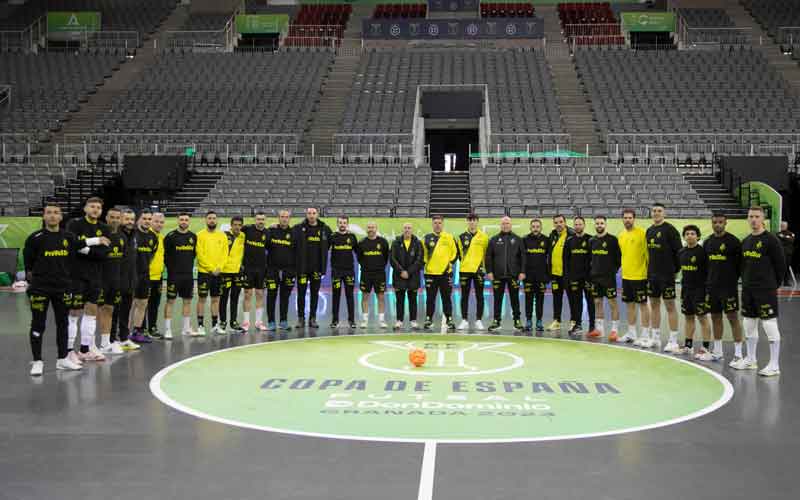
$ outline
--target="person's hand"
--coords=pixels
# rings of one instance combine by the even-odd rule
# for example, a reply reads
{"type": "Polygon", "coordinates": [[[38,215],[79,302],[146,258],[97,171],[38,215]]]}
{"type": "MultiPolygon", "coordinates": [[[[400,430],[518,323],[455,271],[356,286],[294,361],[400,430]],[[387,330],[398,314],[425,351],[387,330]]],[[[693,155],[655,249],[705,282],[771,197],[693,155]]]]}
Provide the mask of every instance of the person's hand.
{"type": "Polygon", "coordinates": [[[518,277],[519,280],[521,281],[525,280],[526,276],[526,274],[524,273],[520,273],[518,277]]]}
{"type": "Polygon", "coordinates": [[[488,273],[486,276],[486,278],[490,281],[494,281],[494,277],[493,273],[488,273]]]}
{"type": "Polygon", "coordinates": [[[110,246],[111,242],[112,241],[108,238],[104,236],[100,236],[102,237],[99,237],[100,244],[106,246],[110,246]]]}
{"type": "Polygon", "coordinates": [[[400,276],[403,279],[409,279],[409,274],[408,272],[404,270],[405,271],[401,271],[400,276]]]}

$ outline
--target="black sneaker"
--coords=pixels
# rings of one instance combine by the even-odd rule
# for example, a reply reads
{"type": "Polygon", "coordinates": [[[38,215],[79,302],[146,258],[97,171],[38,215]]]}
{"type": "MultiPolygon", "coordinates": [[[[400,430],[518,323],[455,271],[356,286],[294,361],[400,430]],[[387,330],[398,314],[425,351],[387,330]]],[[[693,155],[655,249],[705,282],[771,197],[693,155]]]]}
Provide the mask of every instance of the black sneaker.
{"type": "Polygon", "coordinates": [[[423,330],[430,331],[432,330],[432,326],[433,324],[431,320],[426,320],[423,326],[423,330]]]}
{"type": "Polygon", "coordinates": [[[162,339],[163,335],[159,332],[158,328],[152,328],[147,330],[147,335],[150,337],[154,339],[162,339]]]}
{"type": "Polygon", "coordinates": [[[319,324],[317,323],[316,318],[313,318],[313,317],[309,319],[308,323],[308,327],[312,329],[317,329],[319,328],[319,324]]]}
{"type": "Polygon", "coordinates": [[[446,322],[446,326],[448,331],[455,331],[456,327],[454,321],[451,319],[453,318],[448,318],[446,322]]]}
{"type": "Polygon", "coordinates": [[[225,331],[227,328],[227,322],[223,321],[220,321],[217,326],[222,330],[225,331]]]}
{"type": "Polygon", "coordinates": [[[524,331],[525,329],[520,319],[515,319],[513,324],[515,331],[520,333],[524,331]]]}
{"type": "Polygon", "coordinates": [[[297,322],[295,326],[296,329],[303,329],[305,326],[305,318],[298,318],[297,322]]]}
{"type": "Polygon", "coordinates": [[[576,324],[568,331],[568,335],[571,337],[576,337],[581,336],[582,332],[582,327],[580,324],[576,324]]]}
{"type": "Polygon", "coordinates": [[[230,325],[231,329],[235,332],[233,333],[241,334],[245,332],[245,331],[237,321],[232,321],[230,325]]]}
{"type": "Polygon", "coordinates": [[[353,335],[355,332],[357,328],[357,326],[356,322],[352,321],[350,321],[349,324],[349,329],[348,334],[353,335]]]}
{"type": "Polygon", "coordinates": [[[333,329],[337,329],[339,326],[339,321],[337,320],[333,320],[330,324],[330,328],[333,329]]]}
{"type": "Polygon", "coordinates": [[[497,330],[501,327],[501,324],[499,320],[493,320],[488,329],[489,332],[493,332],[497,330]]]}

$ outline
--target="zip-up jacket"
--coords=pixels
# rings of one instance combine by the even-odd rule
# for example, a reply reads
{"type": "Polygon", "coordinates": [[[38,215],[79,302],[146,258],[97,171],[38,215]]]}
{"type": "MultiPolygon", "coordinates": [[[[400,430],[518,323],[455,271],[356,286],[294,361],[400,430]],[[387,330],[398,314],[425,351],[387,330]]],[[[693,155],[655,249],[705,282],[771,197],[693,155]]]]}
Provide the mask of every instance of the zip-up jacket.
{"type": "Polygon", "coordinates": [[[490,239],[488,245],[485,260],[486,269],[487,273],[493,274],[495,279],[516,279],[520,273],[523,273],[526,267],[526,256],[523,241],[519,236],[512,232],[506,233],[501,232],[490,239]]]}

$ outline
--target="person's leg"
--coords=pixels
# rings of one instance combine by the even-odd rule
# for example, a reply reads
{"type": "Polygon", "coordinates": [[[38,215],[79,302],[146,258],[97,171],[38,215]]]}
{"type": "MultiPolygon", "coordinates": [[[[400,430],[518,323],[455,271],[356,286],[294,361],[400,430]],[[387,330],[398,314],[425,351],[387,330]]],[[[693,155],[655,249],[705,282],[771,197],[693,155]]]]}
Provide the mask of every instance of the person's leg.
{"type": "Polygon", "coordinates": [[[441,295],[444,315],[448,323],[452,323],[453,312],[452,299],[452,284],[451,275],[445,274],[440,277],[439,280],[438,290],[441,295]]]}
{"type": "Polygon", "coordinates": [[[41,293],[29,292],[28,295],[31,312],[31,319],[29,337],[33,361],[42,361],[42,340],[46,327],[47,312],[50,302],[49,294],[41,293]]]}
{"type": "Polygon", "coordinates": [[[191,323],[191,313],[192,297],[182,298],[182,334],[192,334],[191,323]]]}
{"type": "Polygon", "coordinates": [[[316,320],[318,304],[319,302],[319,293],[321,286],[321,275],[318,273],[311,274],[309,279],[310,283],[309,319],[313,319],[316,320]]]}
{"type": "Polygon", "coordinates": [[[527,322],[532,324],[533,317],[534,311],[535,291],[535,287],[536,283],[530,280],[525,280],[524,283],[524,302],[526,318],[527,322]]]}
{"type": "Polygon", "coordinates": [[[273,323],[277,321],[275,310],[278,298],[279,286],[279,275],[269,272],[266,279],[267,297],[267,319],[269,323],[273,323]]]}
{"type": "Polygon", "coordinates": [[[170,333],[171,335],[171,327],[173,314],[173,310],[176,298],[171,296],[168,290],[168,296],[166,302],[165,301],[164,314],[165,334],[170,333]]]}
{"type": "Polygon", "coordinates": [[[407,289],[407,294],[409,306],[409,318],[411,322],[417,321],[418,309],[418,288],[407,289]]]}
{"type": "Polygon", "coordinates": [[[296,308],[299,327],[301,323],[304,323],[305,318],[306,294],[308,289],[309,275],[299,275],[297,278],[297,285],[296,308]]]}
{"type": "Polygon", "coordinates": [[[570,320],[577,326],[581,326],[582,314],[582,301],[580,288],[579,286],[579,282],[575,281],[569,281],[567,284],[567,293],[568,305],[570,312],[570,320]]]}
{"type": "Polygon", "coordinates": [[[281,304],[280,305],[280,321],[284,322],[288,321],[288,312],[290,295],[294,286],[295,279],[294,276],[284,273],[281,280],[280,297],[281,304]]]}
{"type": "Polygon", "coordinates": [[[209,287],[210,277],[207,275],[198,275],[198,300],[196,304],[196,312],[198,328],[198,333],[203,334],[205,333],[204,324],[205,311],[207,299],[209,295],[209,287]]]}
{"type": "Polygon", "coordinates": [[[693,346],[693,340],[695,329],[695,319],[694,315],[690,315],[686,314],[685,317],[685,325],[684,329],[685,335],[684,348],[683,350],[684,354],[688,354],[692,352],[693,346]]]}
{"type": "Polygon", "coordinates": [[[50,295],[50,301],[52,306],[56,329],[57,354],[59,360],[65,359],[68,354],[68,313],[69,315],[68,307],[63,293],[58,293],[50,295]]]}
{"type": "Polygon", "coordinates": [[[96,343],[95,338],[97,326],[97,317],[98,307],[96,303],[86,303],[84,306],[84,311],[81,322],[81,327],[80,331],[81,337],[81,352],[84,353],[89,352],[91,347],[96,347],[96,343]]]}
{"type": "Polygon", "coordinates": [[[337,324],[339,320],[339,314],[341,302],[341,295],[343,286],[343,279],[338,277],[332,277],[331,285],[332,289],[331,296],[332,294],[332,323],[337,324]]]}
{"type": "Polygon", "coordinates": [[[148,330],[152,333],[158,330],[157,325],[158,315],[161,299],[162,280],[150,280],[150,290],[148,302],[147,319],[148,330]]]}
{"type": "Polygon", "coordinates": [[[211,298],[210,302],[210,306],[212,321],[212,328],[217,327],[218,319],[220,312],[220,298],[222,294],[222,280],[220,276],[212,277],[209,293],[211,298]]]}
{"type": "Polygon", "coordinates": [[[637,309],[644,311],[644,309],[641,305],[634,302],[625,302],[626,309],[627,325],[628,325],[626,335],[636,339],[636,331],[637,309]]]}
{"type": "Polygon", "coordinates": [[[641,337],[649,339],[650,333],[651,331],[655,335],[660,332],[661,318],[661,306],[662,302],[661,297],[651,295],[649,299],[649,312],[650,318],[648,323],[642,323],[642,333],[641,337]]]}
{"type": "Polygon", "coordinates": [[[377,304],[379,315],[380,318],[384,318],[385,312],[385,301],[384,292],[376,292],[377,304]]]}
{"type": "Polygon", "coordinates": [[[551,286],[553,299],[553,320],[559,322],[561,319],[563,307],[563,294],[564,292],[563,287],[564,285],[562,277],[553,277],[551,286]]]}
{"type": "Polygon", "coordinates": [[[119,306],[115,307],[115,311],[117,318],[116,322],[119,333],[118,335],[120,342],[125,342],[128,340],[130,333],[130,315],[133,304],[133,294],[131,290],[123,292],[119,306]]]}
{"type": "Polygon", "coordinates": [[[502,320],[502,309],[505,291],[505,281],[500,279],[494,279],[492,283],[493,291],[493,320],[499,324],[502,320]]]}
{"type": "Polygon", "coordinates": [[[546,283],[540,282],[535,282],[534,285],[533,290],[535,302],[535,312],[536,316],[537,326],[542,323],[543,319],[544,307],[544,303],[546,287],[546,283]]]}
{"type": "MultiPolygon", "coordinates": [[[[254,292],[253,284],[248,281],[245,286],[243,290],[243,302],[242,306],[243,314],[243,318],[242,327],[246,326],[249,328],[250,324],[252,303],[254,292]]],[[[263,308],[262,311],[263,314],[263,308]]]]}
{"type": "Polygon", "coordinates": [[[516,327],[516,323],[520,321],[521,313],[520,309],[519,288],[519,283],[517,279],[511,278],[508,282],[509,297],[512,310],[512,316],[516,327]]]}
{"type": "Polygon", "coordinates": [[[112,296],[109,303],[100,306],[98,317],[98,330],[101,336],[101,348],[108,348],[112,342],[110,330],[112,317],[113,317],[114,304],[113,301],[115,300],[112,296]]]}
{"type": "Polygon", "coordinates": [[[239,300],[241,293],[241,288],[239,278],[237,275],[232,278],[232,283],[229,296],[229,313],[228,317],[232,326],[238,324],[238,318],[239,300]]]}
{"type": "MultiPolygon", "coordinates": [[[[265,299],[264,286],[263,282],[256,285],[257,287],[254,292],[255,298],[255,320],[257,324],[263,323],[264,309],[265,299]]],[[[245,318],[249,323],[249,318],[245,318]]],[[[248,299],[247,304],[251,303],[248,299]]]]}
{"type": "Polygon", "coordinates": [[[476,302],[475,317],[476,321],[481,321],[483,317],[485,305],[484,290],[484,275],[476,272],[472,279],[474,285],[475,301],[476,302]]]}
{"type": "Polygon", "coordinates": [[[405,304],[406,294],[407,290],[398,288],[395,288],[396,311],[396,322],[404,322],[405,304]]]}
{"type": "Polygon", "coordinates": [[[227,313],[228,304],[232,290],[233,282],[232,277],[227,275],[222,275],[221,279],[222,287],[221,293],[219,299],[219,306],[220,310],[219,315],[219,320],[223,328],[227,323],[228,316],[227,313]]]}
{"type": "Polygon", "coordinates": [[[585,299],[587,308],[588,322],[589,320],[588,330],[591,331],[595,329],[596,325],[596,315],[595,304],[591,294],[591,292],[585,281],[581,282],[582,297],[579,299],[581,302],[585,299]]]}
{"type": "Polygon", "coordinates": [[[435,310],[437,289],[434,277],[430,276],[425,276],[426,302],[426,323],[432,323],[435,310]]]}
{"type": "Polygon", "coordinates": [[[731,328],[734,340],[735,356],[737,358],[742,358],[742,349],[743,337],[742,326],[737,311],[725,313],[731,328]]]}
{"type": "MultiPolygon", "coordinates": [[[[459,277],[460,291],[460,310],[462,321],[468,321],[469,299],[469,295],[472,282],[472,276],[463,272],[459,277]]],[[[478,292],[476,289],[476,301],[477,299],[478,292]]]]}
{"type": "MultiPolygon", "coordinates": [[[[669,292],[672,298],[665,298],[664,303],[667,314],[668,326],[671,332],[677,333],[679,326],[678,319],[678,314],[676,306],[676,301],[674,297],[674,284],[673,287],[669,292]]],[[[661,337],[661,331],[659,327],[658,329],[651,329],[651,338],[656,344],[660,345],[661,337]]],[[[704,323],[708,323],[707,318],[704,323]]]]}
{"type": "Polygon", "coordinates": [[[348,315],[348,319],[351,324],[354,324],[355,320],[355,276],[346,276],[344,279],[344,290],[347,307],[348,315]]]}

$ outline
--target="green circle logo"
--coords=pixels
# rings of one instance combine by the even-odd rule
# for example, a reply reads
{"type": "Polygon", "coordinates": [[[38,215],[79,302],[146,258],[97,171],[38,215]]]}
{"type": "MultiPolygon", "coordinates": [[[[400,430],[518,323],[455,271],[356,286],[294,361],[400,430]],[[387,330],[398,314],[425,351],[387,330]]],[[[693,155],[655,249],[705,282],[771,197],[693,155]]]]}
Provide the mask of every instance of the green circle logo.
{"type": "Polygon", "coordinates": [[[243,346],[200,355],[166,367],[151,379],[152,394],[169,406],[200,418],[247,428],[321,437],[382,441],[487,443],[581,438],[622,433],[670,425],[702,416],[724,405],[734,394],[730,383],[715,372],[683,360],[651,352],[602,344],[551,339],[467,335],[363,335],[292,340],[243,346]],[[414,347],[426,350],[427,362],[419,369],[410,364],[408,354],[414,347]]]}

